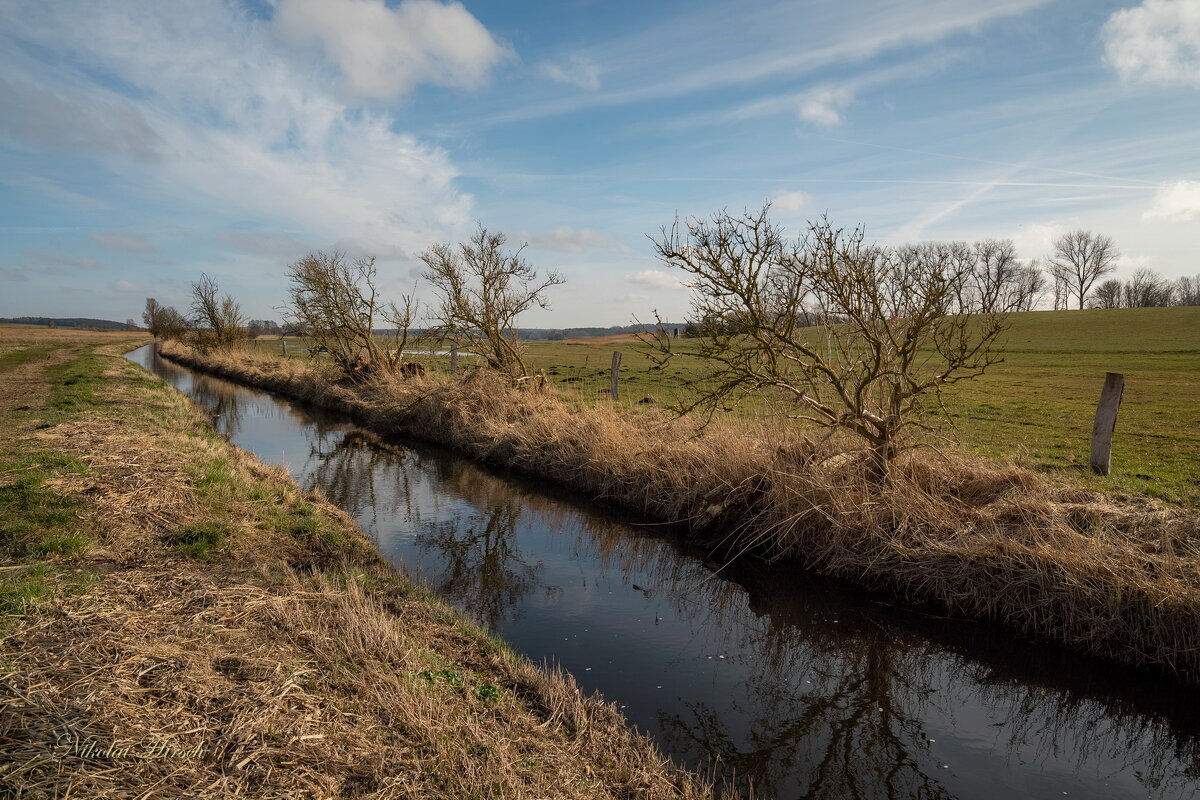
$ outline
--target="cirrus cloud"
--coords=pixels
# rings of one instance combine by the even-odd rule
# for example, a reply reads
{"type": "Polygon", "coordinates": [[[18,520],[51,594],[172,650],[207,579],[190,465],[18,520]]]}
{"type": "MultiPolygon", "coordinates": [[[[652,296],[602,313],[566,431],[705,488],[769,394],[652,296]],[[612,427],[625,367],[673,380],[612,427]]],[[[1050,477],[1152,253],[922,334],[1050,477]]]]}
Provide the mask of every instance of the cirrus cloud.
{"type": "Polygon", "coordinates": [[[589,91],[597,91],[600,87],[600,70],[598,65],[586,57],[575,55],[568,59],[566,63],[560,63],[547,61],[539,64],[537,68],[538,72],[553,81],[565,84],[574,85],[589,91]]]}

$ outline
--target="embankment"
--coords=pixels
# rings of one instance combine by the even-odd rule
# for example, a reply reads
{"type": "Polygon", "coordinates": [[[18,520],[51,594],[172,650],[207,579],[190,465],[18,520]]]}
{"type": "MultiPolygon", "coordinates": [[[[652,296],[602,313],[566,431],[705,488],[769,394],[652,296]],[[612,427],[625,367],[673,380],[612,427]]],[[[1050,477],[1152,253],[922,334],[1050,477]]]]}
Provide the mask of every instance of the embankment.
{"type": "Polygon", "coordinates": [[[168,344],[162,354],[180,363],[304,402],[351,413],[381,433],[414,436],[448,446],[481,460],[538,476],[683,527],[695,541],[730,552],[797,561],[812,569],[943,608],[954,614],[997,621],[1015,633],[1059,643],[1110,660],[1172,674],[1186,682],[1200,682],[1200,525],[1194,513],[1146,500],[1120,499],[1076,487],[1057,485],[1028,470],[917,450],[900,459],[885,487],[871,485],[854,459],[827,456],[797,432],[716,423],[699,437],[690,425],[654,410],[620,411],[605,407],[578,410],[548,391],[513,390],[501,379],[479,371],[456,381],[432,378],[344,385],[311,363],[231,354],[201,354],[179,344],[168,344]]]}
{"type": "Polygon", "coordinates": [[[0,343],[0,419],[9,433],[0,442],[0,732],[0,794],[6,797],[307,798],[547,797],[552,798],[711,798],[711,786],[668,763],[609,703],[580,694],[570,676],[534,666],[398,575],[343,513],[221,438],[188,400],[118,355],[129,344],[50,339],[0,343]]]}

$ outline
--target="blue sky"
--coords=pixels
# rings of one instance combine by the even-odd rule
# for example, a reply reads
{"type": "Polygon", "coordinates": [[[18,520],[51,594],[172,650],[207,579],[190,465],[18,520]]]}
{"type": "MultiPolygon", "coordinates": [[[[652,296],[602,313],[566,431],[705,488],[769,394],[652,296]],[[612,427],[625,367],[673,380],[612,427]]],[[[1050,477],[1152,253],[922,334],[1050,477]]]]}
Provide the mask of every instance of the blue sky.
{"type": "Polygon", "coordinates": [[[534,267],[560,269],[569,281],[552,291],[552,310],[523,317],[526,326],[615,325],[659,311],[677,320],[687,309],[687,294],[654,260],[647,237],[676,217],[774,202],[775,218],[793,230],[823,212],[842,225],[864,224],[878,242],[1013,237],[1023,258],[1044,257],[1059,232],[1080,227],[1110,234],[1123,252],[1122,272],[1146,265],[1170,277],[1200,273],[1200,0],[846,0],[842,2],[438,2],[434,0],[284,0],[248,3],[190,0],[57,0],[47,3],[0,0],[0,315],[139,317],[145,296],[185,308],[189,283],[205,270],[256,318],[278,318],[287,262],[317,247],[375,254],[388,292],[408,291],[420,269],[417,254],[434,241],[463,239],[478,221],[523,243],[534,267]]]}

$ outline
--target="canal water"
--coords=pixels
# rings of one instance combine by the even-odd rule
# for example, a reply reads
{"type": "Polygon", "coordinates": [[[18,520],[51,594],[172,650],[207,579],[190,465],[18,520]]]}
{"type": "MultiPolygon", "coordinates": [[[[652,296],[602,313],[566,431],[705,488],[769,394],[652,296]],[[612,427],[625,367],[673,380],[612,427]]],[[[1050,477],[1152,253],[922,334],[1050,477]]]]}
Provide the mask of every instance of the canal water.
{"type": "Polygon", "coordinates": [[[145,346],[128,356],[184,392],[209,413],[217,430],[267,463],[284,465],[303,488],[318,488],[355,518],[387,558],[534,660],[562,664],[585,690],[599,690],[677,761],[734,783],[758,798],[1163,798],[1200,797],[1200,692],[1001,633],[993,627],[898,607],[892,600],[794,570],[763,567],[747,559],[723,567],[680,545],[673,531],[551,487],[486,468],[444,450],[410,442],[382,441],[343,417],[178,367],[145,346]]]}

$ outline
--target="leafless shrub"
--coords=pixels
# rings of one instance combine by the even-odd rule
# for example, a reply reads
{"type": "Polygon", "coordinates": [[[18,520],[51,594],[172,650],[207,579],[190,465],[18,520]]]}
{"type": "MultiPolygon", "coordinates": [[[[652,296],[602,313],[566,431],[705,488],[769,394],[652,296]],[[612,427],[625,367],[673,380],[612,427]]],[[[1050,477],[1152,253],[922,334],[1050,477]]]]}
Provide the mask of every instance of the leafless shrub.
{"type": "Polygon", "coordinates": [[[1025,312],[1030,311],[1037,307],[1046,292],[1047,280],[1039,261],[1035,259],[1031,259],[1028,264],[1017,270],[1010,290],[1010,305],[1009,310],[1025,312]]]}
{"type": "Polygon", "coordinates": [[[245,320],[238,302],[229,294],[219,297],[219,288],[215,280],[206,274],[202,274],[201,279],[192,285],[192,304],[191,308],[194,326],[193,335],[196,344],[202,349],[229,350],[245,336],[245,320]]]}
{"type": "Polygon", "coordinates": [[[939,406],[942,387],[980,374],[999,359],[994,347],[1006,324],[1002,316],[989,312],[974,317],[947,312],[952,301],[980,304],[959,293],[964,266],[947,247],[883,248],[866,243],[863,228],[839,229],[824,219],[811,224],[801,240],[789,242],[768,218],[769,207],[737,216],[721,211],[708,220],[693,219],[664,230],[654,246],[662,263],[687,273],[694,318],[701,321],[699,335],[691,352],[674,351],[670,339],[651,341],[661,364],[674,357],[697,357],[708,370],[690,384],[695,393],[678,410],[713,409],[740,397],[769,390],[788,399],[792,416],[830,429],[851,431],[865,442],[879,476],[905,444],[904,435],[931,401],[939,406]]]}
{"type": "Polygon", "coordinates": [[[461,344],[484,359],[489,367],[515,378],[526,376],[527,370],[517,333],[516,320],[521,313],[532,307],[549,308],[544,291],[565,281],[556,271],[550,271],[541,279],[521,255],[522,248],[513,252],[505,251],[506,236],[501,233],[492,233],[480,226],[470,240],[455,247],[448,243],[437,243],[419,256],[427,266],[423,276],[440,292],[439,304],[433,309],[434,331],[441,337],[461,344]]]}
{"type": "Polygon", "coordinates": [[[311,252],[288,267],[290,306],[288,310],[289,321],[312,340],[314,351],[326,352],[348,378],[358,380],[378,372],[393,374],[400,370],[417,306],[415,294],[405,295],[399,305],[381,300],[376,284],[375,257],[363,257],[349,263],[343,252],[311,252]],[[374,327],[378,321],[391,326],[392,334],[377,334],[374,327]]]}

